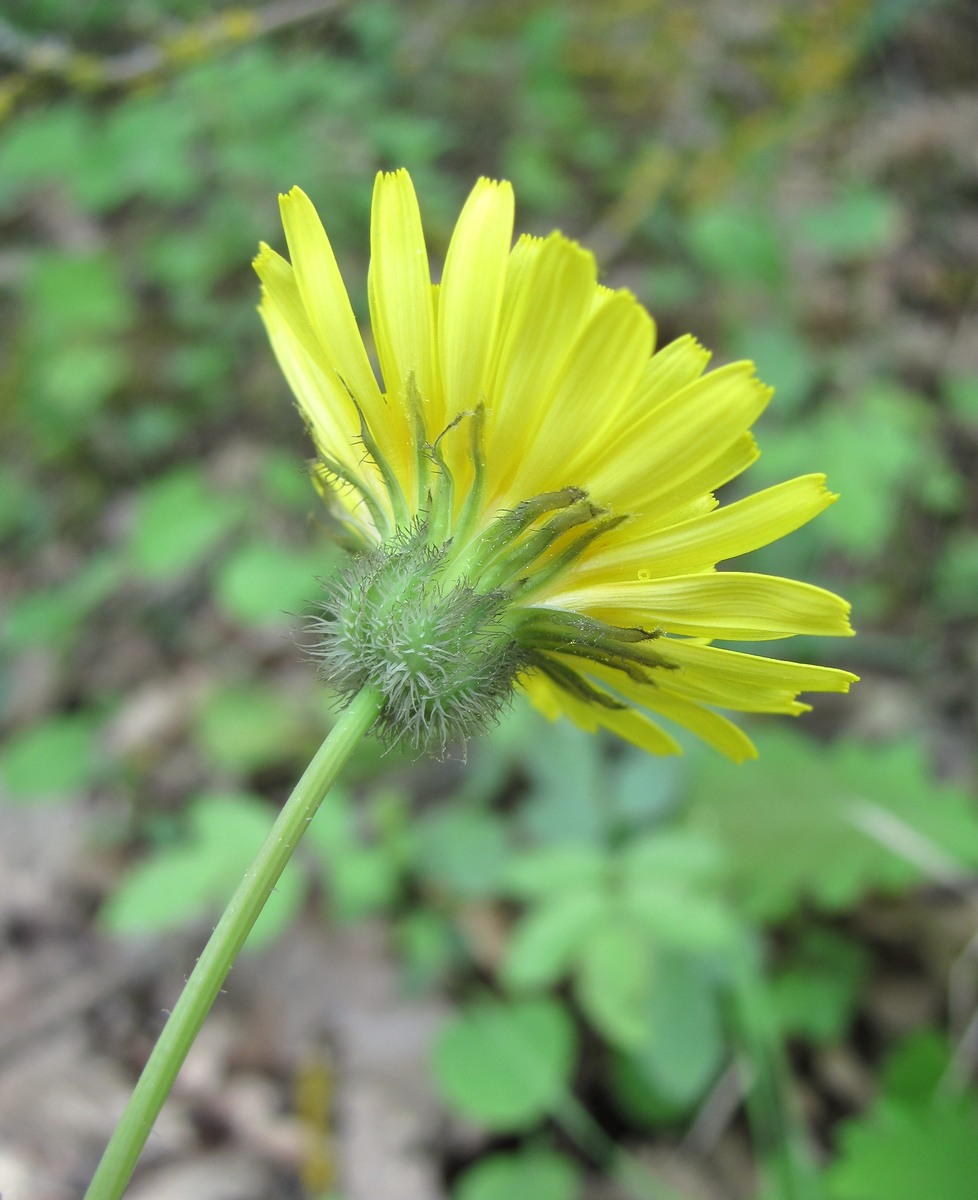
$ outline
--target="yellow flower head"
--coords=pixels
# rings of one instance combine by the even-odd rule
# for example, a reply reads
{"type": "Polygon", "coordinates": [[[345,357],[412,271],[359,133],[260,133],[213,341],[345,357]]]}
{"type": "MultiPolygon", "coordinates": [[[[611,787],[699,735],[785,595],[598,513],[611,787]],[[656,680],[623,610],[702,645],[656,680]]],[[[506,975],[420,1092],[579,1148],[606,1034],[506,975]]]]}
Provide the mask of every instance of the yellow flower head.
{"type": "Polygon", "coordinates": [[[376,179],[372,210],[368,305],[382,384],[369,359],[327,236],[309,199],[296,187],[280,203],[291,264],[264,245],[254,263],[263,285],[261,311],[274,349],[316,445],[313,481],[362,551],[330,590],[320,623],[324,671],[348,693],[370,683],[388,696],[385,721],[390,736],[437,747],[479,728],[518,684],[550,718],[564,714],[586,730],[602,726],[655,753],[678,753],[678,744],[649,714],[685,727],[737,762],[757,753],[745,733],[715,709],[792,714],[808,710],[799,692],[845,692],[856,677],[844,671],[740,653],[710,643],[851,633],[845,601],[808,583],[715,566],[771,542],[809,521],[833,501],[821,475],[806,475],[720,507],[712,492],[750,467],[758,452],[749,430],[771,396],[746,362],[704,373],[710,355],[689,335],[656,351],[654,321],[629,292],[599,286],[594,256],[559,233],[512,241],[514,199],[510,184],[480,179],[465,203],[450,242],[440,284],[433,284],[415,192],[406,170],[376,179]]]}

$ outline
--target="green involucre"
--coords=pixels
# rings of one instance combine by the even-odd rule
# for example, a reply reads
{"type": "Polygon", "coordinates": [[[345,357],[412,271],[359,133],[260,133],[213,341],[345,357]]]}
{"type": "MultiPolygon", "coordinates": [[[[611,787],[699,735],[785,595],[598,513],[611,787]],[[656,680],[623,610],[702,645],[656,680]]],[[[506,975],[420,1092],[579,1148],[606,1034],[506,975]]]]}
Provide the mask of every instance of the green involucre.
{"type": "Polygon", "coordinates": [[[350,698],[366,686],[377,688],[386,699],[379,723],[380,731],[393,745],[405,742],[416,752],[444,753],[449,743],[483,731],[493,723],[512,693],[516,677],[527,664],[527,655],[501,620],[510,600],[502,591],[478,592],[465,577],[448,579],[446,550],[426,544],[423,531],[416,530],[360,557],[328,583],[321,611],[310,624],[318,640],[312,651],[326,680],[342,694],[350,698]]]}

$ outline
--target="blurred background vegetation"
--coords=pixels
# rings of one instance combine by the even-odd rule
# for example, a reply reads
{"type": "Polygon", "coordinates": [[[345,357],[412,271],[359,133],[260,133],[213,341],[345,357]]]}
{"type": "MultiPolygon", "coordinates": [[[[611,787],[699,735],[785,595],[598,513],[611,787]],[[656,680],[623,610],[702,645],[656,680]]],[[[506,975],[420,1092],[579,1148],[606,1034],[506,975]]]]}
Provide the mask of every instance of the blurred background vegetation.
{"type": "MultiPolygon", "coordinates": [[[[26,821],[52,841],[83,828],[46,892],[10,890],[0,929],[26,975],[38,946],[81,940],[88,947],[190,927],[227,896],[273,812],[327,728],[333,709],[289,636],[335,559],[301,466],[310,451],[259,324],[251,259],[261,238],[282,249],[275,195],[298,182],[317,203],[363,315],[372,175],[405,164],[417,184],[433,257],[442,256],[461,200],[480,173],[513,180],[522,230],[562,229],[596,250],[608,284],[631,287],[657,318],[662,343],[691,330],[723,360],[750,356],[778,394],[757,430],[763,453],[750,488],[820,469],[843,499],[818,522],[753,557],[757,567],[829,585],[854,600],[856,641],[795,651],[863,675],[851,698],[823,698],[801,723],[754,721],[761,760],[736,769],[693,746],[681,761],[658,761],[544,721],[521,705],[464,763],[411,764],[367,746],[311,831],[309,860],[293,869],[256,934],[256,954],[303,919],[379,924],[405,989],[450,1001],[427,1066],[445,1115],[425,1139],[440,1193],[458,1200],[590,1200],[605,1196],[737,1200],[973,1200],[978,1193],[978,838],[974,746],[978,616],[978,158],[978,17],[967,0],[748,1],[572,0],[272,0],[252,8],[204,8],[193,0],[9,0],[0,19],[0,538],[2,545],[0,839],[15,847],[26,821]]],[[[273,1168],[270,1196],[322,1197],[344,1181],[308,1160],[273,1168]]],[[[63,1188],[92,1165],[99,1146],[82,1134],[63,1188]]],[[[121,1054],[131,1070],[143,1045],[134,1034],[121,1054]]]]}

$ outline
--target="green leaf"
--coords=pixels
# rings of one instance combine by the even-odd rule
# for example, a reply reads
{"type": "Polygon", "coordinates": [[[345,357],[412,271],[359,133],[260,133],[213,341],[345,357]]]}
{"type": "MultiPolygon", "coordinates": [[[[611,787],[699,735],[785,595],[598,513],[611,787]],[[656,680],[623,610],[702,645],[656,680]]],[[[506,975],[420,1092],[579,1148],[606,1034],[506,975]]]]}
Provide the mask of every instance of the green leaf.
{"type": "Polygon", "coordinates": [[[827,1187],[830,1200],[919,1200],[924,1196],[950,1200],[973,1200],[978,1193],[978,1104],[972,1096],[967,1100],[928,1111],[877,1108],[872,1117],[842,1128],[838,1161],[828,1170],[827,1187]]]}
{"type": "Polygon", "coordinates": [[[215,593],[218,601],[230,616],[246,624],[259,625],[293,623],[296,615],[316,600],[322,589],[315,576],[327,573],[331,565],[331,556],[313,551],[297,552],[265,540],[246,544],[235,549],[222,564],[215,579],[215,593]]]}
{"type": "Polygon", "coordinates": [[[45,499],[39,486],[34,484],[20,467],[15,468],[12,463],[0,464],[0,539],[6,539],[21,532],[37,522],[44,507],[45,499]]]}
{"type": "Polygon", "coordinates": [[[96,724],[88,713],[50,718],[11,735],[0,752],[0,780],[10,799],[28,801],[61,799],[90,785],[96,776],[101,765],[96,738],[96,724]]]}
{"type": "Polygon", "coordinates": [[[629,1056],[633,1066],[658,1097],[669,1105],[686,1110],[697,1102],[716,1077],[722,1065],[726,1049],[722,1014],[715,984],[710,974],[699,961],[681,953],[660,953],[657,958],[653,985],[649,994],[644,1023],[644,1038],[629,1056]]]}
{"type": "Polygon", "coordinates": [[[39,107],[20,116],[5,128],[4,137],[0,142],[0,198],[5,204],[19,194],[33,188],[44,181],[61,182],[72,177],[85,160],[85,149],[90,141],[92,120],[87,109],[80,104],[68,102],[39,107]]]}
{"type": "Polygon", "coordinates": [[[867,969],[866,955],[859,944],[830,931],[814,929],[806,932],[792,948],[790,955],[770,983],[771,1002],[784,1033],[803,1037],[818,1044],[836,1041],[843,1036],[857,1004],[867,969]]]}
{"type": "Polygon", "coordinates": [[[703,209],[692,214],[687,223],[686,232],[693,255],[705,269],[720,278],[736,283],[758,283],[773,286],[782,281],[785,271],[783,248],[773,222],[754,208],[723,205],[703,209]]]}
{"type": "Polygon", "coordinates": [[[490,895],[499,883],[508,857],[508,839],[503,822],[491,813],[452,807],[428,814],[417,825],[417,859],[419,870],[431,880],[461,896],[474,897],[490,895]]]}
{"type": "Polygon", "coordinates": [[[576,1051],[573,1023],[558,1002],[549,999],[504,1003],[486,1000],[461,1011],[440,1033],[433,1052],[434,1079],[443,1096],[459,1113],[490,1128],[500,1130],[518,1130],[532,1125],[556,1108],[568,1086],[576,1051]]]}
{"type": "Polygon", "coordinates": [[[740,332],[733,340],[732,354],[755,362],[759,379],[775,389],[775,405],[779,414],[796,412],[810,395],[819,375],[819,362],[807,343],[793,326],[775,319],[769,319],[760,323],[754,323],[740,332]]]}
{"type": "Polygon", "coordinates": [[[51,647],[65,644],[84,634],[84,623],[89,614],[120,582],[122,565],[117,558],[107,552],[91,557],[76,576],[57,586],[26,593],[11,605],[5,632],[9,644],[17,648],[36,645],[51,647]]]}
{"type": "Polygon", "coordinates": [[[208,696],[200,709],[194,731],[194,736],[207,758],[218,767],[246,771],[288,759],[295,749],[302,726],[293,706],[286,701],[277,690],[257,685],[242,685],[220,689],[208,696]]]}
{"type": "Polygon", "coordinates": [[[929,1029],[898,1048],[884,1072],[883,1093],[868,1112],[842,1125],[837,1159],[826,1174],[828,1200],[917,1200],[924,1196],[950,1200],[972,1200],[978,1193],[978,1098],[973,1089],[957,1093],[939,1086],[950,1065],[947,1049],[929,1029]]]}
{"type": "Polygon", "coordinates": [[[973,616],[978,614],[978,533],[970,530],[959,530],[944,539],[935,571],[935,597],[938,608],[945,614],[953,616],[973,616]]]}
{"type": "Polygon", "coordinates": [[[507,893],[523,899],[532,899],[564,894],[569,891],[599,884],[607,873],[606,857],[601,851],[585,846],[557,845],[529,851],[515,857],[508,864],[504,880],[504,887],[507,893]]]}
{"type": "Polygon", "coordinates": [[[947,1038],[936,1029],[924,1029],[909,1036],[890,1052],[880,1072],[881,1091],[889,1101],[909,1106],[930,1105],[942,1090],[951,1062],[951,1056],[947,1038]]]}
{"type": "Polygon", "coordinates": [[[650,992],[653,985],[651,949],[649,935],[619,911],[590,929],[580,948],[574,991],[584,1012],[594,1027],[612,1044],[627,1049],[640,1045],[647,1036],[647,1011],[650,992]]]}
{"type": "Polygon", "coordinates": [[[953,374],[943,379],[942,392],[952,412],[959,420],[972,424],[978,423],[978,374],[953,374]]]}
{"type": "Polygon", "coordinates": [[[679,805],[685,790],[685,780],[688,770],[683,759],[679,757],[656,757],[630,746],[623,746],[621,756],[605,764],[606,775],[610,775],[613,782],[613,812],[618,823],[628,829],[646,829],[673,813],[679,805]]]}
{"type": "Polygon", "coordinates": [[[523,765],[530,776],[531,788],[520,813],[522,824],[531,840],[546,843],[593,843],[602,839],[609,817],[605,804],[606,770],[599,739],[583,736],[568,722],[538,722],[538,735],[531,743],[523,765]]]}
{"type": "Polygon", "coordinates": [[[741,938],[741,927],[727,901],[719,897],[699,895],[692,891],[665,884],[650,883],[630,889],[623,899],[623,903],[659,944],[695,951],[726,951],[738,949],[741,938]]]}
{"type": "MultiPolygon", "coordinates": [[[[263,487],[276,504],[301,513],[312,511],[316,503],[316,494],[310,482],[308,471],[289,454],[282,450],[268,450],[262,456],[260,471],[263,487]]],[[[325,569],[320,566],[319,573],[325,573],[325,569]]]]}
{"type": "Polygon", "coordinates": [[[566,974],[592,929],[606,911],[608,903],[602,891],[595,887],[559,893],[545,900],[519,921],[512,932],[501,971],[502,978],[509,987],[519,990],[546,987],[556,982],[566,974]]]}
{"type": "Polygon", "coordinates": [[[900,208],[894,198],[867,185],[849,189],[828,203],[807,209],[798,219],[798,236],[808,246],[835,262],[878,255],[893,243],[900,230],[901,222],[900,208]]]}
{"type": "Polygon", "coordinates": [[[720,878],[723,866],[723,854],[716,841],[695,831],[680,829],[665,829],[630,840],[620,854],[620,869],[624,886],[639,888],[653,884],[689,886],[710,882],[720,878]]]}
{"type": "Polygon", "coordinates": [[[328,885],[331,911],[342,920],[352,920],[389,908],[397,898],[401,885],[401,866],[381,847],[363,847],[349,850],[344,855],[333,860],[329,870],[328,885]]]}
{"type": "Polygon", "coordinates": [[[394,926],[395,943],[402,959],[404,985],[408,993],[414,995],[427,992],[440,985],[451,970],[464,961],[463,947],[452,923],[436,913],[423,909],[416,909],[406,913],[394,926]]]}
{"type": "Polygon", "coordinates": [[[74,193],[87,211],[104,212],[134,197],[146,196],[174,206],[190,199],[203,187],[203,176],[196,166],[192,139],[200,125],[201,115],[192,108],[165,94],[131,95],[105,112],[98,128],[88,142],[85,169],[77,173],[70,182],[74,193]]]}
{"type": "MultiPolygon", "coordinates": [[[[273,815],[263,800],[246,794],[203,795],[189,806],[187,839],[150,854],[125,874],[101,910],[100,919],[110,931],[123,935],[154,933],[181,926],[225,905],[271,828],[273,815]]],[[[270,942],[291,921],[303,901],[307,885],[291,864],[282,875],[247,943],[253,949],[270,942]]]]}
{"type": "Polygon", "coordinates": [[[31,308],[31,325],[35,335],[49,346],[79,334],[120,333],[129,327],[135,315],[135,300],[120,276],[117,261],[105,254],[73,255],[49,252],[34,256],[27,298],[31,308]]]}
{"type": "Polygon", "coordinates": [[[175,470],[144,487],[138,497],[129,547],[132,563],[138,572],[152,579],[161,579],[182,574],[203,558],[230,529],[238,518],[240,506],[233,498],[212,491],[195,468],[182,467],[175,470]]]}
{"type": "Polygon", "coordinates": [[[841,497],[820,519],[816,527],[821,537],[852,554],[881,553],[900,525],[902,497],[918,499],[925,507],[952,508],[961,483],[945,459],[932,410],[920,397],[884,380],[847,402],[825,405],[809,420],[779,431],[777,437],[764,440],[765,451],[758,464],[758,476],[771,482],[816,469],[827,472],[829,486],[841,497]],[[866,445],[873,445],[873,455],[865,454],[866,445]]]}
{"type": "MultiPolygon", "coordinates": [[[[38,423],[52,426],[60,419],[72,420],[95,413],[122,383],[129,368],[128,358],[119,346],[97,341],[87,341],[80,343],[68,342],[39,357],[34,364],[34,382],[39,397],[43,402],[43,409],[37,410],[38,423]]],[[[55,427],[52,431],[57,438],[58,431],[55,427]]]]}
{"type": "Polygon", "coordinates": [[[978,821],[971,797],[961,789],[937,783],[929,773],[922,749],[909,740],[888,746],[867,746],[852,742],[825,747],[784,729],[757,737],[760,759],[736,768],[706,756],[698,761],[692,789],[690,821],[707,830],[727,848],[734,884],[750,914],[763,919],[783,919],[805,902],[833,911],[848,908],[873,890],[901,891],[930,876],[934,870],[964,870],[978,864],[978,821]]]}
{"type": "Polygon", "coordinates": [[[568,1158],[550,1151],[529,1149],[516,1153],[499,1153],[487,1157],[461,1175],[452,1192],[453,1200],[572,1200],[579,1195],[580,1180],[578,1170],[568,1158]]]}

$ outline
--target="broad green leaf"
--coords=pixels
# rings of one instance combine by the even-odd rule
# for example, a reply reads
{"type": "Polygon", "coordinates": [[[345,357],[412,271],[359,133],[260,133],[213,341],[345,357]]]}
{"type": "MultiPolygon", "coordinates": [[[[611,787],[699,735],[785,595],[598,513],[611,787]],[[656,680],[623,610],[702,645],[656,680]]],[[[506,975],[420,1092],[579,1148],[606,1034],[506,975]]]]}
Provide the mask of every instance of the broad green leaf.
{"type": "Polygon", "coordinates": [[[439,985],[452,970],[466,961],[462,943],[453,924],[442,916],[429,910],[419,908],[407,912],[393,927],[394,940],[401,959],[404,985],[409,994],[427,993],[439,985]]]}
{"type": "Polygon", "coordinates": [[[128,358],[121,346],[95,340],[80,342],[68,342],[39,357],[35,364],[34,386],[43,405],[33,416],[36,424],[50,425],[55,439],[60,441],[55,424],[60,418],[77,424],[77,419],[96,413],[124,380],[129,368],[128,358]]]}
{"type": "Polygon", "coordinates": [[[15,467],[11,461],[0,465],[0,539],[5,539],[33,525],[44,509],[46,498],[39,484],[35,484],[25,469],[26,463],[15,467]]]}
{"type": "Polygon", "coordinates": [[[401,866],[383,847],[367,846],[349,850],[344,854],[333,859],[328,870],[327,889],[331,912],[342,920],[352,920],[389,908],[398,896],[401,885],[401,866]]]}
{"type": "MultiPolygon", "coordinates": [[[[262,800],[245,794],[204,795],[190,805],[186,839],[153,852],[125,874],[101,910],[100,919],[112,932],[124,935],[153,933],[174,928],[219,909],[227,902],[271,828],[274,814],[262,800]]],[[[247,943],[253,949],[272,940],[295,915],[306,891],[301,875],[290,865],[279,881],[247,943]]]]}
{"type": "Polygon", "coordinates": [[[34,257],[28,291],[28,301],[31,306],[31,323],[35,337],[50,346],[81,334],[120,333],[129,326],[135,314],[135,300],[121,277],[119,262],[104,253],[79,255],[50,252],[34,257]]]}
{"type": "Polygon", "coordinates": [[[660,1129],[682,1122],[687,1114],[687,1108],[670,1101],[653,1087],[631,1053],[619,1052],[611,1059],[607,1079],[616,1103],[632,1122],[654,1129],[660,1129]]]}
{"type": "Polygon", "coordinates": [[[607,859],[602,851],[585,846],[571,845],[556,845],[529,851],[510,859],[503,884],[507,893],[526,900],[562,895],[579,888],[586,888],[600,884],[607,872],[607,859]]]}
{"type": "Polygon", "coordinates": [[[194,736],[207,758],[219,767],[245,771],[288,759],[295,749],[301,730],[300,720],[293,706],[273,688],[256,685],[240,684],[214,692],[202,703],[194,729],[194,736]]]}
{"type": "Polygon", "coordinates": [[[516,1153],[498,1153],[483,1159],[475,1166],[464,1172],[453,1188],[452,1200],[574,1200],[579,1194],[579,1171],[569,1159],[552,1151],[527,1149],[516,1153]]]}
{"type": "Polygon", "coordinates": [[[772,221],[758,212],[756,208],[723,205],[703,209],[691,215],[687,224],[687,235],[692,252],[702,266],[720,278],[736,283],[759,283],[771,286],[778,284],[785,274],[784,248],[772,221]]]}
{"type": "Polygon", "coordinates": [[[750,914],[765,919],[783,919],[806,901],[826,910],[845,910],[871,891],[901,891],[941,871],[966,870],[978,865],[978,820],[971,797],[965,791],[933,780],[921,747],[907,740],[887,746],[868,746],[853,742],[823,746],[787,730],[772,730],[758,737],[760,759],[736,768],[705,756],[697,762],[689,819],[725,845],[734,884],[750,914]]]}
{"type": "Polygon", "coordinates": [[[886,249],[898,235],[901,223],[899,206],[892,196],[873,188],[861,186],[849,189],[828,203],[807,209],[797,220],[798,235],[807,245],[829,258],[837,261],[874,256],[886,249]]]}
{"type": "Polygon", "coordinates": [[[946,460],[931,407],[922,398],[890,382],[881,381],[861,394],[824,406],[811,418],[764,440],[765,451],[756,467],[758,478],[773,482],[817,469],[827,474],[829,486],[841,496],[813,527],[823,539],[853,554],[882,553],[897,529],[901,511],[899,497],[914,498],[928,508],[944,511],[955,504],[961,481],[946,460]],[[873,445],[873,454],[866,454],[865,446],[873,445]]]}
{"type": "Polygon", "coordinates": [[[973,1200],[978,1191],[978,1097],[972,1087],[960,1092],[941,1086],[951,1063],[946,1046],[941,1047],[934,1031],[925,1030],[897,1049],[883,1072],[883,1092],[867,1113],[842,1124],[837,1158],[825,1174],[829,1200],[918,1200],[924,1196],[950,1200],[973,1200]]]}
{"type": "MultiPolygon", "coordinates": [[[[152,934],[171,929],[219,910],[229,899],[271,828],[274,812],[259,798],[237,793],[198,797],[190,806],[186,839],[151,853],[125,873],[102,908],[100,918],[108,930],[121,935],[152,934]]],[[[288,865],[258,920],[247,943],[254,950],[276,938],[298,911],[307,889],[299,871],[288,865]]]]}
{"type": "Polygon", "coordinates": [[[548,898],[520,919],[512,932],[501,971],[502,978],[509,987],[518,990],[544,987],[554,984],[566,974],[594,926],[606,915],[609,903],[602,889],[592,887],[558,893],[548,898]]]}
{"type": "Polygon", "coordinates": [[[19,193],[35,189],[44,181],[59,182],[72,177],[85,160],[85,150],[91,135],[92,119],[88,110],[79,103],[64,102],[31,109],[5,127],[4,136],[0,141],[0,201],[7,203],[19,193]]]}
{"type": "Polygon", "coordinates": [[[678,1108],[687,1109],[698,1101],[720,1071],[726,1050],[723,1019],[715,984],[708,971],[695,959],[681,953],[662,953],[657,956],[654,978],[645,1013],[644,1038],[631,1052],[630,1059],[639,1073],[659,1097],[678,1108]]]}
{"type": "Polygon", "coordinates": [[[647,1036],[647,1014],[650,991],[654,985],[652,956],[649,935],[620,911],[609,914],[600,924],[593,924],[580,946],[575,984],[575,994],[591,1024],[612,1044],[622,1048],[635,1049],[647,1036]]]}
{"type": "Polygon", "coordinates": [[[145,95],[128,95],[125,102],[109,107],[87,143],[86,167],[70,180],[73,191],[87,211],[104,212],[134,197],[145,197],[173,205],[189,200],[203,188],[202,174],[195,166],[193,139],[200,126],[200,115],[165,92],[145,95]]]}
{"type": "Polygon", "coordinates": [[[552,844],[593,844],[602,840],[610,817],[606,803],[606,768],[598,738],[584,737],[568,722],[538,722],[538,736],[529,744],[523,766],[530,777],[531,787],[520,813],[521,822],[531,841],[552,844]]]}
{"type": "Polygon", "coordinates": [[[91,784],[100,769],[100,757],[97,744],[95,721],[87,714],[53,717],[12,734],[0,750],[0,782],[9,799],[20,801],[59,800],[91,784]]]}
{"type": "Polygon", "coordinates": [[[773,1008],[785,1033],[821,1043],[835,1041],[842,1037],[854,1012],[866,974],[866,955],[858,943],[826,930],[815,929],[806,932],[792,948],[789,956],[771,980],[769,994],[773,1008]]]}
{"type": "Polygon", "coordinates": [[[620,757],[606,764],[606,774],[613,781],[613,797],[609,797],[616,820],[625,828],[644,829],[672,814],[680,804],[688,771],[685,761],[680,757],[657,757],[626,745],[620,757]]]}
{"type": "Polygon", "coordinates": [[[720,876],[723,865],[722,851],[716,841],[695,831],[680,829],[666,829],[635,838],[626,845],[620,856],[620,867],[624,886],[639,888],[648,885],[675,883],[688,886],[716,880],[720,876]]]}
{"type": "Polygon", "coordinates": [[[246,544],[236,548],[222,563],[215,580],[215,594],[223,609],[232,617],[246,624],[294,624],[297,615],[318,599],[322,589],[315,576],[330,567],[330,558],[320,553],[294,551],[265,540],[246,544]]]}
{"type": "Polygon", "coordinates": [[[26,593],[10,607],[5,631],[8,642],[15,647],[38,645],[50,647],[62,645],[84,635],[87,615],[120,583],[123,572],[122,564],[116,556],[106,552],[91,557],[76,576],[58,586],[26,593]]]}
{"type": "Polygon", "coordinates": [[[209,552],[236,522],[240,511],[240,504],[232,498],[213,491],[206,483],[198,470],[183,466],[157,479],[142,489],[138,497],[129,547],[133,566],[140,573],[152,579],[172,577],[187,571],[209,552]]]}
{"type": "Polygon", "coordinates": [[[650,882],[633,886],[623,893],[622,904],[654,938],[657,943],[692,951],[729,951],[737,948],[741,938],[741,927],[728,902],[723,898],[693,891],[667,879],[658,883],[650,882]]]}
{"type": "Polygon", "coordinates": [[[508,1003],[492,1001],[479,1002],[460,1012],[441,1032],[434,1045],[433,1064],[435,1082],[445,1099],[462,1115],[496,1130],[515,1130],[530,1127],[557,1107],[569,1083],[576,1051],[573,1023],[557,1001],[543,999],[508,1003]]]}
{"type": "MultiPolygon", "coordinates": [[[[262,454],[261,477],[263,487],[275,503],[302,513],[312,511],[317,503],[316,494],[306,470],[297,462],[292,454],[269,448],[262,454]]],[[[331,547],[319,552],[324,556],[329,553],[334,561],[336,556],[331,547]]],[[[319,567],[319,574],[325,574],[324,567],[319,567]]]]}
{"type": "Polygon", "coordinates": [[[831,1200],[918,1200],[922,1197],[938,1197],[942,1200],[973,1200],[978,1193],[978,1105],[973,1096],[961,1101],[949,1103],[927,1110],[878,1107],[871,1116],[843,1127],[837,1159],[827,1174],[827,1192],[831,1200]]]}
{"type": "Polygon", "coordinates": [[[954,616],[973,616],[978,614],[978,533],[965,529],[956,532],[945,538],[940,548],[935,573],[935,600],[940,612],[954,616]]]}
{"type": "Polygon", "coordinates": [[[428,878],[464,897],[488,896],[496,887],[504,870],[508,854],[508,843],[505,827],[499,818],[487,812],[449,807],[427,815],[418,823],[416,831],[418,869],[428,878]]]}
{"type": "Polygon", "coordinates": [[[355,804],[351,795],[342,786],[333,786],[326,794],[311,824],[303,843],[312,848],[329,864],[337,857],[358,846],[357,815],[355,804]]]}
{"type": "Polygon", "coordinates": [[[951,374],[942,382],[942,392],[952,412],[959,420],[973,424],[978,423],[978,374],[951,374]]]}
{"type": "Polygon", "coordinates": [[[776,319],[769,319],[759,323],[754,322],[734,338],[732,353],[737,357],[752,360],[756,365],[759,378],[775,389],[775,404],[779,414],[797,411],[809,396],[818,378],[819,364],[817,357],[795,328],[776,319]]]}

